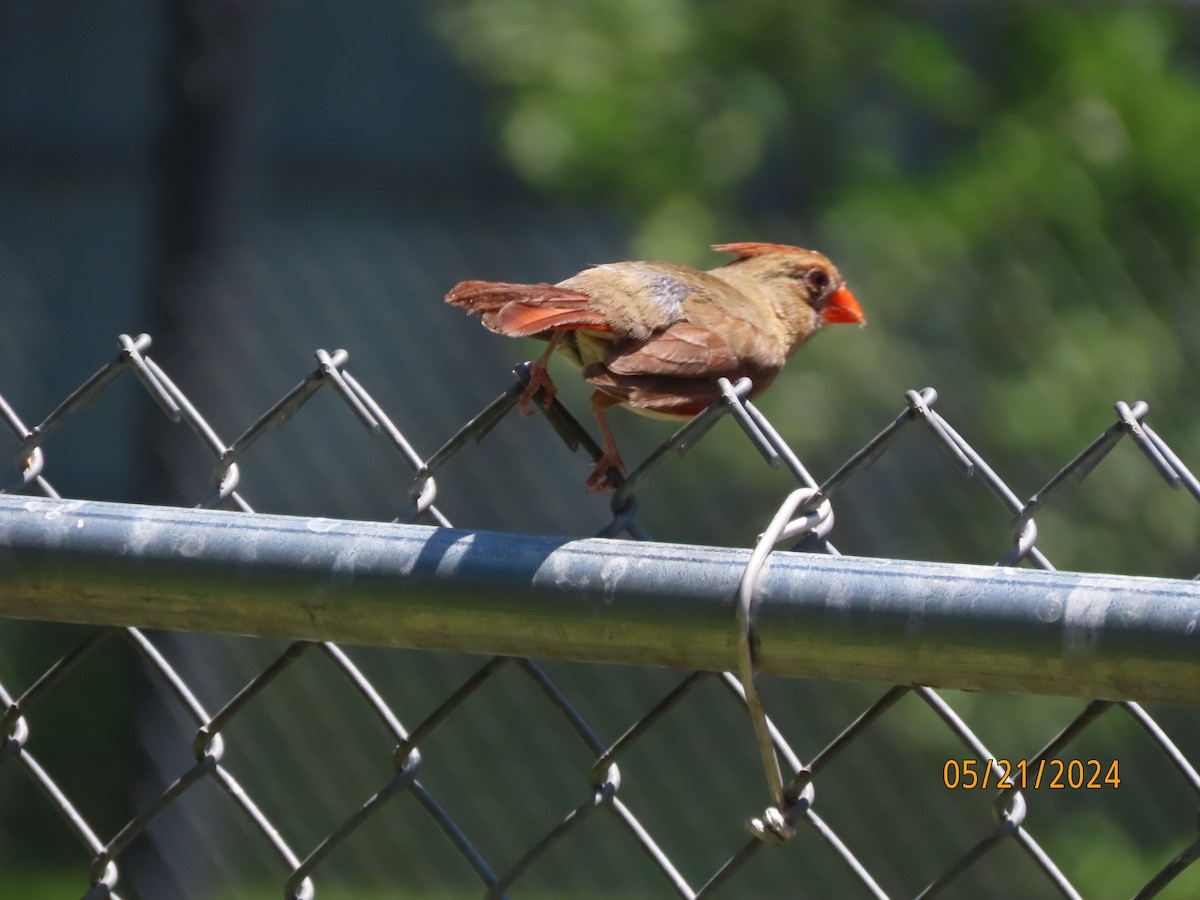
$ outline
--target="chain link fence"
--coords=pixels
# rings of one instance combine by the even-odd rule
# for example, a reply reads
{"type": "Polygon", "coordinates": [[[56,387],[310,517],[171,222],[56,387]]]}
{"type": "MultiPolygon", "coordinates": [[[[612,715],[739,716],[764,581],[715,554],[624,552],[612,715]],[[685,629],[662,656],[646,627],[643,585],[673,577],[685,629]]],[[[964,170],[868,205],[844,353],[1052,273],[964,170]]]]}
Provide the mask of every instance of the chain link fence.
{"type": "MultiPolygon", "coordinates": [[[[750,385],[724,383],[724,399],[683,427],[629,473],[611,497],[612,516],[598,536],[652,540],[639,520],[638,487],[729,415],[767,465],[785,468],[800,486],[785,498],[740,575],[738,674],[455,655],[251,639],[257,661],[245,671],[213,672],[203,644],[183,650],[184,636],[126,627],[43,626],[37,641],[41,665],[11,665],[29,626],[8,619],[0,664],[3,745],[0,817],[16,826],[52,812],[82,850],[68,876],[84,896],[159,896],[141,881],[135,848],[149,840],[174,872],[172,895],[307,897],[377,889],[389,896],[643,893],[689,897],[795,891],[801,894],[1035,896],[1189,895],[1200,841],[1185,815],[1200,797],[1195,710],[1110,699],[1052,701],[1049,715],[1034,696],[1003,698],[988,712],[974,695],[907,685],[885,688],[757,676],[753,604],[773,545],[838,556],[831,539],[838,494],[916,427],[959,475],[981,481],[1012,523],[1006,550],[996,564],[1054,570],[1038,543],[1036,516],[1123,442],[1133,443],[1166,485],[1200,498],[1200,484],[1170,445],[1147,424],[1147,404],[1117,402],[1113,423],[1024,502],[936,409],[935,390],[908,391],[900,414],[822,483],[813,477],[766,417],[743,397],[750,385]],[[97,656],[136,658],[158,715],[171,719],[174,735],[165,741],[126,719],[91,732],[85,723],[63,722],[54,697],[89,679],[97,656]],[[118,767],[137,787],[128,803],[96,803],[97,763],[143,755],[150,764],[118,767]],[[283,687],[301,669],[336,692],[337,704],[307,704],[305,693],[283,687]],[[266,742],[271,718],[303,724],[303,742],[266,742]],[[1083,823],[1098,855],[1082,858],[1063,835],[1083,823]],[[507,706],[491,688],[503,680],[537,702],[507,706]],[[703,723],[699,733],[677,727],[684,709],[703,723]],[[317,772],[296,762],[317,745],[317,772]],[[290,793],[321,801],[298,809],[290,793]],[[896,734],[920,756],[906,760],[896,734]],[[13,793],[14,780],[37,791],[13,793]],[[196,833],[212,840],[200,853],[196,833]]],[[[197,507],[254,512],[245,496],[251,447],[291,422],[317,394],[335,394],[350,412],[329,415],[326,428],[346,429],[352,421],[392,451],[407,490],[397,497],[395,522],[450,527],[437,499],[457,455],[487,452],[486,436],[516,405],[529,374],[522,364],[510,386],[426,458],[347,368],[348,353],[316,351],[317,368],[228,444],[149,353],[150,337],[120,336],[121,351],[34,427],[0,397],[0,412],[15,438],[16,471],[3,492],[59,499],[48,473],[64,426],[117,384],[136,379],[170,421],[186,428],[210,455],[210,476],[197,507]]],[[[601,449],[562,402],[543,410],[551,430],[529,437],[531,467],[550,434],[596,460],[601,449]]],[[[212,611],[195,610],[203,632],[259,632],[212,611]]],[[[78,597],[64,596],[47,620],[94,621],[78,597]]],[[[1190,582],[1159,580],[1156,589],[1195,614],[1190,582]]],[[[681,595],[703,592],[699,568],[681,575],[681,595]]],[[[1096,620],[1090,640],[1107,641],[1122,625],[1096,620]]],[[[669,667],[678,656],[665,647],[640,662],[669,667]]],[[[77,507],[59,504],[37,512],[69,522],[77,507]]],[[[129,698],[101,685],[112,715],[129,698]]],[[[1132,676],[1126,696],[1156,696],[1132,676]]],[[[178,526],[168,539],[183,548],[193,532],[178,526]]],[[[898,592],[908,573],[898,561],[890,571],[898,592]]],[[[1,508],[6,524],[21,514],[20,504],[1,508]]],[[[129,507],[129,515],[148,519],[148,507],[129,507]]],[[[20,609],[13,589],[4,608],[20,609]]],[[[10,544],[8,566],[22,565],[10,544]]]]}

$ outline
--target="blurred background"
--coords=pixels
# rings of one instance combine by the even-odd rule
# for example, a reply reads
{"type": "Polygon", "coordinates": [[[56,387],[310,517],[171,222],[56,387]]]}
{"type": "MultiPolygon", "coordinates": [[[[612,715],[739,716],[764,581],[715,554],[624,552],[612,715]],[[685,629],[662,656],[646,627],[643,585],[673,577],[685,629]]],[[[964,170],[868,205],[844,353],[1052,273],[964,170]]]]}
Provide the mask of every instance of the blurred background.
{"type": "MultiPolygon", "coordinates": [[[[313,350],[348,348],[353,372],[424,455],[511,384],[510,368],[536,349],[489,334],[440,299],[461,278],[556,282],[593,263],[640,257],[716,266],[713,242],[763,240],[820,248],[838,264],[871,320],[867,329],[831,329],[803,351],[758,405],[821,480],[904,408],[905,389],[936,386],[940,412],[1026,497],[1114,420],[1113,402],[1147,400],[1152,424],[1194,469],[1200,464],[1200,9],[1191,4],[929,3],[645,0],[382,2],[133,2],[111,5],[0,1],[0,392],[31,425],[116,352],[118,332],[153,334],[152,353],[228,443],[313,367],[313,350]]],[[[384,780],[390,748],[341,683],[312,657],[234,726],[229,763],[303,854],[384,780]]],[[[492,704],[436,734],[422,779],[443,792],[485,854],[503,869],[582,796],[589,760],[529,685],[514,677],[489,687],[492,704]]],[[[129,651],[115,642],[37,710],[30,747],[107,836],[187,765],[192,733],[129,651]]],[[[988,803],[940,790],[941,763],[961,751],[918,704],[895,711],[829,779],[830,817],[891,894],[914,894],[988,826],[988,803]]],[[[625,787],[688,879],[699,884],[741,841],[740,822],[763,802],[748,722],[713,690],[712,706],[684,706],[645,753],[623,766],[625,787]]],[[[1078,887],[1098,897],[1130,893],[1185,845],[1196,810],[1133,724],[1111,724],[1094,752],[1120,757],[1130,790],[1040,799],[1035,833],[1078,887]]],[[[929,443],[909,438],[838,498],[835,543],[847,554],[992,563],[1009,548],[1008,516],[979,483],[965,482],[929,443]]],[[[1059,568],[1190,578],[1200,569],[1200,509],[1185,493],[1168,491],[1132,445],[1124,445],[1039,520],[1039,546],[1059,568]]],[[[459,526],[586,536],[609,521],[608,501],[582,495],[589,462],[561,445],[542,420],[511,417],[439,476],[439,505],[459,526]]],[[[241,492],[258,511],[389,520],[407,506],[407,472],[328,396],[262,443],[244,461],[241,492]]],[[[190,435],[171,427],[132,381],[68,424],[47,446],[47,476],[64,496],[192,505],[206,494],[211,465],[190,435]]],[[[641,491],[641,520],[658,540],[749,546],[791,487],[726,420],[687,457],[670,461],[641,491]]],[[[124,894],[145,897],[276,896],[281,878],[263,842],[241,836],[220,794],[201,789],[170,810],[122,861],[124,894]]],[[[477,882],[415,807],[396,802],[329,863],[324,896],[472,896],[477,882]]],[[[86,854],[13,766],[0,766],[0,881],[35,896],[73,896],[86,884],[86,854]]],[[[659,896],[666,886],[618,834],[597,832],[533,870],[526,891],[659,896]]],[[[674,678],[670,673],[562,665],[550,671],[606,740],[615,739],[674,678]]],[[[959,713],[1013,759],[1034,754],[1081,706],[1080,701],[948,694],[959,713]]],[[[219,707],[283,647],[264,640],[156,635],[208,705],[219,707]]],[[[427,714],[480,660],[364,649],[354,655],[401,717],[427,714]]],[[[880,692],[880,685],[773,684],[776,707],[802,755],[818,750],[880,692]]],[[[19,692],[86,631],[0,622],[0,681],[19,692]]],[[[800,875],[814,896],[837,894],[852,883],[821,848],[792,845],[748,871],[743,891],[780,893],[800,875]]],[[[962,884],[972,896],[1036,896],[1047,889],[1032,864],[1015,854],[988,862],[962,884]]],[[[614,430],[633,464],[670,435],[669,426],[614,413],[614,430]]],[[[1196,714],[1166,707],[1153,713],[1185,751],[1200,752],[1196,714]]],[[[587,391],[562,378],[563,400],[585,420],[587,391]]],[[[1170,897],[1200,893],[1200,875],[1188,874],[1170,897]]]]}

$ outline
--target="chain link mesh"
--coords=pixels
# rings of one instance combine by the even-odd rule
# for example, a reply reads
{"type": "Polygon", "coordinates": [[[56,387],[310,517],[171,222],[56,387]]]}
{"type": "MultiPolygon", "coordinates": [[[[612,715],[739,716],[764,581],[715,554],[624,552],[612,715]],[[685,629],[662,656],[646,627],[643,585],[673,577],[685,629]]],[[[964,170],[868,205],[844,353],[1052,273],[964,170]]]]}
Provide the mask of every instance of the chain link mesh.
{"type": "MultiPolygon", "coordinates": [[[[638,518],[638,487],[672,457],[693,447],[723,415],[731,416],[768,465],[785,467],[798,484],[761,537],[741,587],[743,664],[740,673],[655,673],[631,690],[616,667],[586,667],[586,679],[608,679],[613,689],[583,690],[570,665],[500,657],[443,670],[441,694],[432,702],[418,701],[332,643],[259,643],[262,663],[232,690],[195,667],[192,654],[174,660],[171,638],[133,628],[59,629],[72,646],[29,681],[1,668],[0,767],[32,784],[83,847],[77,882],[85,896],[134,896],[138,876],[122,877],[126,851],[192,797],[215,785],[227,800],[194,813],[218,821],[233,819],[262,864],[251,876],[231,862],[228,877],[273,883],[286,897],[311,898],[320,882],[336,890],[345,872],[329,863],[354,842],[373,849],[411,842],[412,829],[439,835],[442,852],[390,874],[389,887],[415,896],[440,883],[442,866],[456,870],[453,890],[496,896],[546,891],[534,875],[558,857],[569,860],[558,889],[591,894],[622,890],[626,873],[586,864],[600,817],[617,833],[622,854],[647,860],[656,877],[645,890],[690,897],[783,885],[784,873],[817,894],[851,887],[877,898],[973,889],[990,876],[994,895],[1006,895],[1014,884],[1041,895],[1108,895],[1103,875],[1055,863],[1056,831],[1081,820],[1034,813],[1057,801],[1039,773],[1070,758],[1122,767],[1103,800],[1154,788],[1196,808],[1200,779],[1193,764],[1195,711],[1173,709],[1154,717],[1135,702],[1062,702],[1040,748],[1014,752],[1003,719],[967,724],[976,708],[964,695],[904,684],[883,691],[755,678],[752,613],[759,570],[775,543],[799,541],[797,549],[839,555],[831,540],[835,498],[916,426],[958,474],[982,482],[1012,521],[998,565],[1054,566],[1039,548],[1036,516],[1128,439],[1167,485],[1200,499],[1200,484],[1169,444],[1146,423],[1148,404],[1117,402],[1113,423],[1024,502],[936,409],[936,390],[907,391],[899,415],[823,482],[816,481],[764,414],[745,399],[749,383],[725,384],[722,400],[683,427],[628,474],[611,497],[611,518],[598,534],[651,540],[638,518]],[[170,775],[138,797],[128,815],[76,798],[77,772],[95,753],[83,735],[71,737],[84,756],[55,769],[31,749],[40,730],[63,739],[49,700],[116,643],[136,658],[191,742],[186,760],[175,747],[156,767],[170,775]],[[373,721],[369,743],[334,722],[339,740],[314,731],[329,773],[370,758],[371,781],[321,808],[343,810],[340,816],[296,822],[258,770],[287,764],[289,747],[262,747],[239,723],[266,715],[304,719],[312,714],[279,686],[319,657],[319,679],[342,682],[339,705],[373,721]],[[670,769],[689,749],[670,725],[677,710],[690,704],[722,723],[725,708],[751,713],[772,805],[737,831],[758,804],[763,771],[742,735],[713,734],[722,764],[702,782],[673,780],[670,769]],[[879,745],[880,723],[899,715],[937,720],[912,741],[928,743],[946,766],[905,774],[879,745]],[[558,811],[530,829],[516,801],[480,812],[479,779],[512,779],[517,797],[541,790],[558,811]],[[936,793],[966,804],[969,827],[907,828],[904,819],[936,793]],[[687,792],[719,794],[721,849],[687,831],[687,792]],[[542,701],[532,718],[488,709],[488,687],[501,679],[518,679],[542,701]],[[1040,782],[1027,788],[951,791],[947,780],[971,771],[994,784],[1014,770],[998,760],[1017,758],[1040,782]],[[858,706],[839,722],[796,716],[811,691],[841,692],[858,706]],[[553,771],[537,753],[495,759],[488,731],[500,727],[552,748],[553,771]],[[416,805],[382,840],[367,838],[380,813],[404,802],[416,805]],[[438,754],[470,766],[448,777],[424,778],[438,754]],[[836,783],[839,769],[843,780],[867,779],[871,788],[858,796],[836,783]],[[791,855],[791,870],[761,863],[767,854],[791,855]],[[665,810],[639,800],[639,793],[672,803],[665,810]],[[646,773],[663,780],[663,790],[647,790],[646,773]],[[455,720],[466,730],[440,741],[455,720]],[[832,796],[818,804],[819,785],[832,796]]],[[[120,336],[120,352],[33,428],[0,396],[0,414],[16,439],[16,472],[3,491],[59,497],[47,476],[49,451],[61,427],[121,380],[136,379],[170,421],[185,426],[212,458],[207,488],[196,506],[252,511],[241,491],[246,453],[272,429],[284,428],[319,393],[336,395],[360,426],[394,452],[408,482],[395,521],[449,526],[436,501],[448,462],[478,445],[515,406],[528,380],[528,365],[517,366],[514,381],[435,452],[423,458],[348,367],[349,353],[316,351],[317,367],[229,444],[148,352],[151,338],[120,336]]],[[[1138,897],[1185,887],[1200,846],[1194,823],[1168,835],[1175,854],[1160,855],[1134,890],[1138,897]]],[[[601,449],[563,403],[555,399],[542,412],[558,439],[598,460],[601,449]]],[[[30,816],[27,807],[5,805],[0,816],[16,823],[30,816]]],[[[438,653],[410,655],[434,671],[438,653]]],[[[1071,804],[1093,800],[1076,788],[1071,804]]]]}

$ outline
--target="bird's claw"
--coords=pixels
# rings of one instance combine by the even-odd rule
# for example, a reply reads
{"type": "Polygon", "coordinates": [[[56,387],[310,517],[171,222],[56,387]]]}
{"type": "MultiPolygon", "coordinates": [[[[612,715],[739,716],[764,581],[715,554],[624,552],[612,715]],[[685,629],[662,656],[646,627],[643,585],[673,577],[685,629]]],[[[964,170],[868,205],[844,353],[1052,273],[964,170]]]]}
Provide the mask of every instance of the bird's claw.
{"type": "Polygon", "coordinates": [[[536,362],[531,368],[528,382],[518,401],[518,410],[522,416],[527,417],[534,415],[533,402],[536,394],[541,391],[541,404],[543,408],[548,408],[553,402],[558,391],[549,376],[546,366],[536,362]]]}
{"type": "Polygon", "coordinates": [[[596,495],[601,494],[608,490],[616,490],[617,486],[610,473],[615,471],[620,477],[625,475],[625,466],[619,455],[611,451],[605,453],[597,462],[592,474],[586,480],[586,490],[589,495],[596,495]]]}

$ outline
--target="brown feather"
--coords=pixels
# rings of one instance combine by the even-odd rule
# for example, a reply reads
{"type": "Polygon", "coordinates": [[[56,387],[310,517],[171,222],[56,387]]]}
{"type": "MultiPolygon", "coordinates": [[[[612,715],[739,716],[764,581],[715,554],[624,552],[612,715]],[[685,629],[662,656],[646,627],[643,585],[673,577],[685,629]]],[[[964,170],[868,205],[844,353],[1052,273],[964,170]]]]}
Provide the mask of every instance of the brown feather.
{"type": "Polygon", "coordinates": [[[492,331],[514,337],[533,336],[559,329],[577,329],[610,330],[603,316],[588,306],[590,301],[586,294],[544,283],[531,285],[480,281],[464,281],[455,286],[445,297],[447,303],[481,316],[483,324],[492,331]]]}
{"type": "Polygon", "coordinates": [[[685,418],[696,414],[721,397],[715,380],[722,375],[735,381],[744,375],[754,381],[753,396],[765,389],[777,374],[779,366],[770,362],[770,355],[758,359],[739,356],[729,344],[711,330],[686,322],[680,322],[644,341],[614,340],[602,362],[590,364],[583,369],[584,378],[604,393],[637,410],[668,418],[685,418]]]}
{"type": "MultiPolygon", "coordinates": [[[[715,380],[687,377],[636,375],[620,375],[606,369],[600,364],[592,364],[583,369],[584,379],[600,391],[637,412],[664,419],[682,419],[692,417],[719,399],[721,395],[715,380]]],[[[765,373],[745,369],[729,375],[734,381],[744,375],[754,379],[753,395],[757,396],[774,378],[775,373],[765,373]]]]}
{"type": "Polygon", "coordinates": [[[664,418],[689,418],[708,406],[720,396],[715,383],[692,378],[677,378],[666,376],[624,376],[611,373],[596,363],[584,368],[583,373],[585,380],[616,401],[640,412],[664,418]]]}
{"type": "Polygon", "coordinates": [[[710,330],[685,322],[679,322],[645,341],[614,343],[603,365],[609,371],[618,375],[663,375],[675,377],[709,377],[714,379],[738,368],[739,360],[727,343],[710,330]]]}
{"type": "Polygon", "coordinates": [[[805,255],[811,252],[794,246],[763,242],[734,242],[729,243],[710,245],[714,251],[734,253],[740,260],[768,254],[784,254],[805,255]]]}
{"type": "Polygon", "coordinates": [[[506,304],[495,312],[490,311],[482,313],[482,323],[492,331],[514,337],[528,337],[555,330],[574,330],[585,329],[601,331],[612,331],[600,313],[585,309],[570,309],[564,310],[554,307],[550,308],[514,301],[506,304]]]}
{"type": "Polygon", "coordinates": [[[585,294],[546,283],[531,285],[481,281],[465,281],[459,283],[446,294],[445,301],[452,306],[464,308],[473,313],[479,313],[498,310],[509,302],[518,302],[532,306],[554,307],[561,310],[587,308],[590,298],[585,294]]]}

